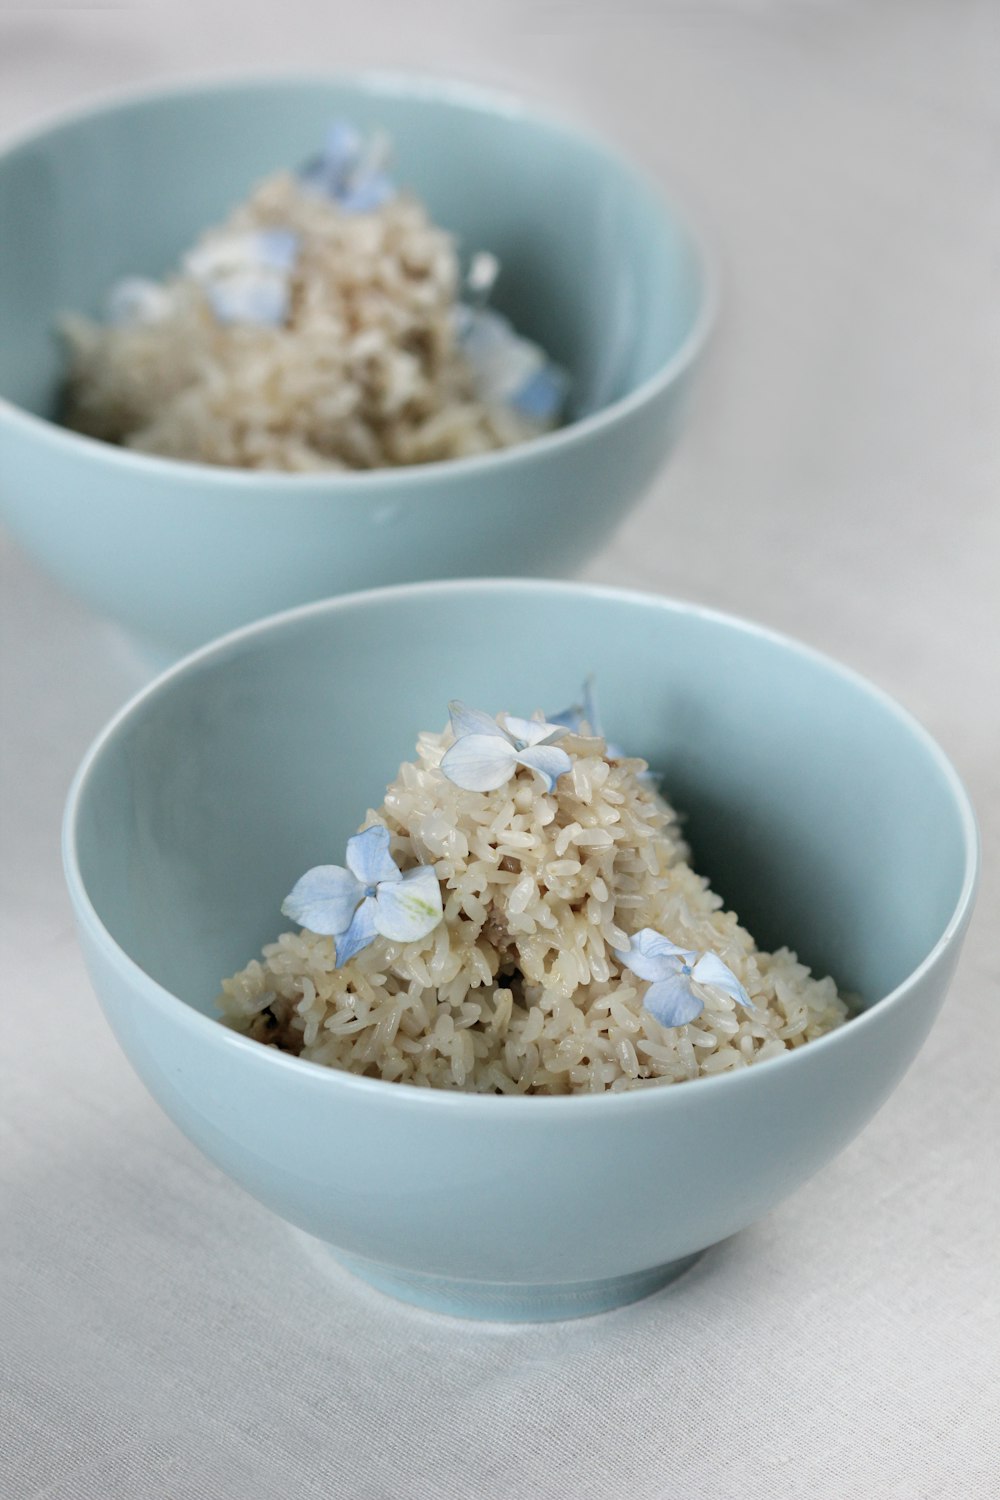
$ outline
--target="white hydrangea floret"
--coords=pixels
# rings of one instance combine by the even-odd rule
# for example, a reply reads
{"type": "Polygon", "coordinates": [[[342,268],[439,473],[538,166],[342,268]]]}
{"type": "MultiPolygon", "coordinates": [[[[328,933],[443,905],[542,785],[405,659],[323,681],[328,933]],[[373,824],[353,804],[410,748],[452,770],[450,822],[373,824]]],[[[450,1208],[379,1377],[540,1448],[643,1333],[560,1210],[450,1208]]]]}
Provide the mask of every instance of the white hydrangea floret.
{"type": "Polygon", "coordinates": [[[715,953],[684,950],[653,928],[645,928],[631,937],[629,949],[614,950],[616,959],[639,978],[650,983],[643,1000],[643,1007],[665,1027],[679,1026],[694,1020],[704,1010],[704,1001],[695,992],[694,985],[717,989],[748,1010],[754,1008],[748,993],[735,975],[715,953]]]}
{"type": "Polygon", "coordinates": [[[425,936],[442,921],[443,910],[440,886],[433,867],[422,865],[401,873],[389,851],[390,834],[383,825],[375,825],[347,840],[346,867],[332,865],[316,866],[302,876],[282,905],[282,913],[314,933],[334,937],[337,966],[341,966],[380,935],[397,942],[410,942],[425,936]]]}
{"type": "Polygon", "coordinates": [[[539,773],[550,792],[557,778],[571,769],[572,762],[568,754],[553,743],[567,732],[564,727],[539,720],[526,720],[507,714],[500,715],[501,722],[484,712],[470,708],[455,700],[448,706],[454,742],[442,758],[441,769],[445,776],[464,790],[483,792],[495,790],[510,780],[520,765],[539,773]]]}

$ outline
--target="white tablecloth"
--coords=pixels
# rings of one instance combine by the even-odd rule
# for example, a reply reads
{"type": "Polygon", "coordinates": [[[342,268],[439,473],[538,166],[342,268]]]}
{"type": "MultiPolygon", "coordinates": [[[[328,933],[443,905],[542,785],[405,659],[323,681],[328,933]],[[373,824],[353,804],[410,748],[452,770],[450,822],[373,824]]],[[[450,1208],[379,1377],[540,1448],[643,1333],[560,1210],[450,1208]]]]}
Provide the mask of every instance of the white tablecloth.
{"type": "Polygon", "coordinates": [[[998,325],[1000,49],[994,3],[676,5],[365,0],[365,5],[83,4],[0,9],[0,130],[109,86],[201,70],[413,65],[507,85],[603,127],[658,176],[695,192],[717,228],[726,264],[726,309],[694,424],[672,468],[587,576],[681,595],[749,614],[845,659],[915,710],[951,754],[978,804],[987,849],[980,909],[945,1015],[903,1086],[854,1146],[762,1223],[709,1253],[683,1281],[650,1301],[589,1321],[536,1328],[476,1326],[413,1312],[309,1261],[289,1231],[208,1165],[152,1105],[107,1033],[81,967],[59,871],[58,826],[67,782],[89,739],[144,675],[118,635],[59,592],[6,542],[0,547],[3,749],[3,1024],[0,1033],[0,1495],[5,1500],[362,1500],[386,1496],[765,1500],[995,1496],[1000,1491],[996,875],[1000,807],[997,565],[1000,558],[1000,329],[998,325]]]}

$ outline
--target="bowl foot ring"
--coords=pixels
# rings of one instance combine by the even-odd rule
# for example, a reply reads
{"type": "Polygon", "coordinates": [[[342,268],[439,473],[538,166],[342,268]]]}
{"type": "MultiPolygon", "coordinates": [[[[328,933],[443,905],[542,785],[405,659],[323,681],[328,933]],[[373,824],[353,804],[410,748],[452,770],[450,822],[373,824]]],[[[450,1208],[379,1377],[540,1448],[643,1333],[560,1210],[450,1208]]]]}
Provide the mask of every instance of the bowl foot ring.
{"type": "Polygon", "coordinates": [[[469,1281],[406,1271],[347,1254],[312,1239],[315,1257],[329,1258],[382,1293],[428,1311],[464,1319],[512,1323],[560,1321],[599,1314],[650,1296],[683,1275],[700,1257],[701,1251],[655,1267],[618,1277],[580,1282],[529,1284],[469,1281]]]}

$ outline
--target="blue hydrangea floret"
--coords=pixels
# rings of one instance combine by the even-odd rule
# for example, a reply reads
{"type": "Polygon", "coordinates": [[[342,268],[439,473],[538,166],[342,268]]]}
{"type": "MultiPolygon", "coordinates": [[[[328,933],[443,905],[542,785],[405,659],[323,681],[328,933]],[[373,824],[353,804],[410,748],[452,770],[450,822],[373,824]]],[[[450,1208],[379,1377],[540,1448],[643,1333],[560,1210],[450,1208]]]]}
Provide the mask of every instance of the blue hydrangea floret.
{"type": "Polygon", "coordinates": [[[376,135],[366,142],[358,130],[347,121],[336,121],[329,128],[322,151],[300,170],[299,179],[308,189],[330,198],[348,213],[371,213],[396,195],[395,185],[385,170],[389,144],[384,136],[376,135]]]}
{"type": "Polygon", "coordinates": [[[565,404],[570,382],[566,372],[552,362],[540,346],[518,334],[507,318],[487,306],[501,268],[498,258],[489,251],[480,251],[472,256],[465,280],[465,297],[455,310],[455,335],[473,371],[479,399],[504,403],[527,418],[545,426],[556,422],[565,404]]]}
{"type": "Polygon", "coordinates": [[[224,325],[239,324],[278,327],[286,322],[290,307],[290,277],[296,263],[300,245],[299,236],[292,230],[277,227],[214,235],[186,255],[183,262],[184,271],[200,285],[218,322],[224,325]]]}
{"type": "Polygon", "coordinates": [[[490,308],[462,303],[456,309],[456,333],[459,344],[473,371],[477,394],[482,401],[506,404],[526,418],[544,425],[554,423],[562,413],[570,384],[566,372],[549,360],[540,346],[518,334],[508,319],[490,308]]]}
{"type": "Polygon", "coordinates": [[[501,715],[502,723],[488,714],[455,701],[448,705],[454,742],[442,758],[441,771],[456,785],[466,790],[483,792],[495,790],[510,780],[520,765],[538,773],[550,792],[557,778],[572,768],[571,758],[554,742],[567,732],[564,727],[543,721],[522,719],[508,714],[501,715]]]}
{"type": "MultiPolygon", "coordinates": [[[[558,713],[549,716],[549,722],[565,727],[568,731],[578,734],[590,734],[605,740],[606,754],[609,759],[616,760],[631,758],[625,750],[607,738],[604,732],[597,708],[593,674],[589,674],[582,687],[580,699],[558,713]]],[[[637,780],[655,788],[658,778],[648,767],[636,773],[637,780]]]]}
{"type": "Polygon", "coordinates": [[[347,840],[346,867],[334,865],[316,866],[301,877],[282,905],[282,913],[314,933],[334,937],[337,966],[343,965],[380,935],[397,942],[410,942],[426,936],[442,921],[443,911],[440,884],[432,866],[421,865],[402,873],[391,856],[389,830],[376,824],[347,840]]]}
{"type": "Polygon", "coordinates": [[[584,681],[579,699],[558,713],[550,716],[550,722],[563,726],[569,731],[578,734],[588,733],[605,740],[608,753],[611,758],[624,758],[624,752],[607,741],[602,727],[596,703],[594,684],[594,676],[591,672],[584,681]]]}
{"type": "Polygon", "coordinates": [[[121,279],[112,286],[105,299],[104,312],[105,321],[116,327],[133,327],[157,323],[169,316],[173,309],[173,299],[169,290],[160,284],[147,278],[135,276],[130,276],[121,279]]]}
{"type": "Polygon", "coordinates": [[[629,949],[614,950],[617,960],[641,979],[650,982],[643,1000],[643,1007],[665,1027],[677,1027],[696,1019],[704,1009],[704,1001],[695,992],[695,986],[704,986],[721,991],[747,1010],[754,1008],[749,995],[732,970],[715,954],[682,949],[662,934],[651,928],[645,928],[631,937],[629,949]]]}

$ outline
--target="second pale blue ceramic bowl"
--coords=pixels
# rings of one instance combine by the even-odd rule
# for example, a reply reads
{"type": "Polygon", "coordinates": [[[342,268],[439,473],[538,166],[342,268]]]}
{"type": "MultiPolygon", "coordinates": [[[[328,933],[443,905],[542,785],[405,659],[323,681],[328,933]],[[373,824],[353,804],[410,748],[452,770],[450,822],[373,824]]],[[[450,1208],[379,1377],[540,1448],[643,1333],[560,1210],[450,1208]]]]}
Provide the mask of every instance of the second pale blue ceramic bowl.
{"type": "Polygon", "coordinates": [[[569,126],[535,115],[513,98],[420,78],[375,75],[361,78],[230,83],[151,95],[74,116],[0,152],[0,514],[27,552],[81,598],[168,656],[266,613],[346,590],[440,576],[571,573],[601,546],[642,493],[675,443],[690,377],[712,318],[714,294],[704,252],[679,213],[608,146],[569,126]],[[568,369],[572,376],[571,425],[513,451],[413,469],[313,476],[252,473],[158,460],[69,433],[56,422],[63,354],[54,329],[66,310],[94,313],[112,282],[126,274],[163,275],[206,226],[217,221],[263,175],[306,159],[338,116],[391,134],[397,178],[424,198],[434,219],[455,233],[463,259],[484,246],[501,258],[496,304],[568,369]]]}
{"type": "Polygon", "coordinates": [[[230,1177],[373,1284],[424,1307],[481,1318],[552,1319],[598,1311],[655,1290],[706,1247],[754,1222],[828,1161],[867,1123],[911,1064],[944,998],[973,905],[978,847],[971,806],[944,755],[907,714],[860,678],[788,640],[722,615],[650,597],[570,585],[475,582],[400,588],[308,607],[231,635],[159,678],[115,719],[87,756],[70,795],[65,824],[65,867],[86,960],[106,1015],[129,1059],[165,1112],[230,1177]],[[360,1078],[284,1055],[234,1034],[211,1017],[219,984],[285,927],[278,904],[306,867],[332,861],[412,749],[418,729],[444,725],[449,697],[523,714],[572,702],[587,671],[596,673],[605,727],[614,740],[651,761],[687,822],[697,864],[766,948],[788,943],[809,963],[861,997],[863,1012],[836,1032],[756,1069],[628,1094],[547,1098],[467,1096],[360,1078]]]}

